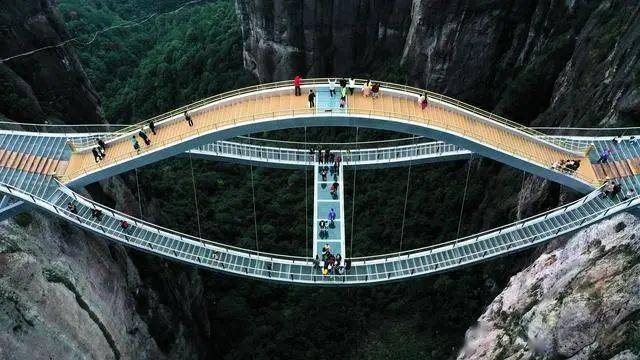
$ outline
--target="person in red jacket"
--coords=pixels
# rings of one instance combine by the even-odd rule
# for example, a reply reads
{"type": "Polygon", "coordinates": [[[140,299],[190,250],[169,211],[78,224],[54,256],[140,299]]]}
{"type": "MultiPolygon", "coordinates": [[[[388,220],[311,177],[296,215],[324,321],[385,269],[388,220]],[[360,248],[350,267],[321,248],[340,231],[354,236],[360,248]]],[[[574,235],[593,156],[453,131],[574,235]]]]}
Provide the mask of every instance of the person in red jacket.
{"type": "Polygon", "coordinates": [[[294,78],[295,96],[300,96],[301,94],[301,84],[302,78],[298,75],[294,78]]]}

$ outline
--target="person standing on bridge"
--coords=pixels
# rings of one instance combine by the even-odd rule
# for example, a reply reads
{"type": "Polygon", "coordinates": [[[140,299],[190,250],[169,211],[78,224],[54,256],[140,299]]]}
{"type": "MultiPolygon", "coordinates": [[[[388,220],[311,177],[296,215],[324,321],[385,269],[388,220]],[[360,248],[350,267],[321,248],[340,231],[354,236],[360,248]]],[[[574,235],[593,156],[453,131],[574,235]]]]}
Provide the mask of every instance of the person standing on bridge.
{"type": "Polygon", "coordinates": [[[190,115],[189,116],[188,111],[185,111],[184,113],[184,117],[185,119],[188,123],[190,127],[194,124],[192,119],[190,115]]]}
{"type": "Polygon", "coordinates": [[[331,208],[328,214],[328,218],[330,222],[331,225],[333,225],[336,218],[336,214],[333,208],[331,208]]]}
{"type": "Polygon", "coordinates": [[[335,94],[336,96],[336,89],[335,91],[336,85],[336,79],[328,79],[329,87],[330,96],[333,97],[335,94]]]}
{"type": "Polygon", "coordinates": [[[610,149],[605,149],[600,155],[599,160],[598,158],[597,163],[606,163],[608,160],[612,152],[610,149]]]}
{"type": "Polygon", "coordinates": [[[139,137],[143,139],[144,142],[147,146],[151,144],[151,140],[148,137],[146,133],[147,132],[144,132],[143,128],[141,128],[138,134],[139,137]]]}
{"type": "Polygon", "coordinates": [[[91,214],[92,218],[95,218],[97,222],[101,222],[103,213],[102,212],[100,209],[95,208],[93,209],[91,214]]]}
{"type": "Polygon", "coordinates": [[[380,95],[380,84],[376,82],[376,83],[373,84],[371,88],[372,96],[373,99],[375,99],[379,97],[380,95]]]}
{"type": "Polygon", "coordinates": [[[77,207],[73,202],[69,202],[67,205],[67,210],[75,215],[77,215],[78,214],[77,207]]]}
{"type": "Polygon", "coordinates": [[[310,90],[310,92],[308,96],[309,106],[310,108],[314,108],[315,106],[315,98],[316,96],[313,90],[310,90]]]}
{"type": "Polygon", "coordinates": [[[97,139],[98,150],[100,151],[101,157],[105,157],[106,151],[106,145],[102,139],[97,139]]]}
{"type": "Polygon", "coordinates": [[[368,97],[370,95],[371,91],[371,82],[372,81],[368,80],[364,83],[362,90],[362,93],[364,97],[368,97]]]}
{"type": "Polygon", "coordinates": [[[129,224],[126,220],[122,219],[124,220],[120,220],[120,227],[123,234],[126,240],[128,241],[127,234],[129,233],[129,229],[130,225],[129,224]]]}
{"type": "Polygon", "coordinates": [[[341,88],[341,90],[344,89],[346,89],[347,85],[347,81],[344,77],[339,80],[339,84],[341,88]]]}
{"type": "Polygon", "coordinates": [[[634,189],[633,188],[629,188],[626,194],[623,198],[623,201],[625,201],[636,196],[636,193],[634,189]]]}
{"type": "Polygon", "coordinates": [[[302,79],[298,74],[294,79],[294,92],[295,96],[300,96],[301,94],[301,83],[302,79]]]}
{"type": "Polygon", "coordinates": [[[134,149],[139,155],[140,151],[140,146],[135,136],[135,135],[130,138],[130,142],[131,142],[134,149]]]}
{"type": "Polygon", "coordinates": [[[103,157],[102,157],[98,147],[94,148],[92,148],[92,153],[94,157],[95,162],[97,163],[102,160],[103,157]]]}
{"type": "Polygon", "coordinates": [[[422,93],[418,99],[418,103],[421,107],[422,111],[423,110],[428,106],[428,102],[427,98],[426,93],[422,93]]]}
{"type": "Polygon", "coordinates": [[[153,120],[150,120],[148,124],[149,128],[153,134],[153,135],[157,135],[156,130],[155,124],[153,120]]]}
{"type": "Polygon", "coordinates": [[[355,86],[355,79],[351,78],[349,80],[349,86],[348,84],[350,95],[352,95],[354,94],[355,86]]]}

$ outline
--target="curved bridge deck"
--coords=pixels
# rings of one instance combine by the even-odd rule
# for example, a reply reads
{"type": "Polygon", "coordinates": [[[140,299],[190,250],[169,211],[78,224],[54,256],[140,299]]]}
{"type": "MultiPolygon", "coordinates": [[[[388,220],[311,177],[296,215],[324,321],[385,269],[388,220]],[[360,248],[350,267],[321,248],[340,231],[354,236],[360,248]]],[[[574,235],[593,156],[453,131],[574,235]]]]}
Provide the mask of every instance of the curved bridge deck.
{"type": "Polygon", "coordinates": [[[636,197],[625,200],[621,198],[602,198],[597,191],[580,200],[534,217],[478,234],[435,246],[398,253],[352,259],[351,267],[345,275],[322,276],[311,259],[258,252],[207,241],[159,227],[111,209],[84,198],[62,185],[48,200],[34,198],[18,189],[0,185],[0,190],[11,194],[59,216],[80,227],[120,243],[142,250],[184,262],[232,274],[288,283],[294,283],[339,286],[365,285],[399,280],[441,272],[483,261],[527,248],[564,234],[572,232],[606,217],[639,204],[640,198],[636,197]],[[92,209],[101,209],[103,216],[100,222],[91,216],[92,209]],[[77,214],[67,211],[66,204],[72,201],[77,204],[77,214]],[[119,225],[121,220],[127,220],[132,226],[125,232],[119,225]]]}
{"type": "MultiPolygon", "coordinates": [[[[582,160],[587,165],[586,148],[578,149],[534,134],[525,127],[512,127],[461,106],[433,98],[426,110],[421,110],[416,101],[417,95],[411,92],[383,87],[382,94],[379,99],[365,98],[358,92],[349,98],[346,110],[337,112],[308,108],[306,96],[292,96],[292,87],[283,84],[269,89],[229,96],[193,108],[190,112],[195,126],[189,126],[181,114],[175,114],[157,122],[158,134],[150,137],[153,143],[148,147],[141,142],[141,154],[137,154],[128,139],[139,129],[133,128],[114,134],[107,143],[107,158],[97,164],[88,150],[74,152],[62,181],[82,185],[105,176],[98,173],[113,175],[162,158],[172,156],[211,141],[248,132],[297,126],[351,126],[358,125],[410,132],[416,129],[423,129],[429,137],[439,138],[486,156],[532,172],[538,171],[552,177],[555,175],[547,169],[556,161],[569,158],[582,160]],[[97,175],[93,180],[85,176],[92,173],[97,175]]],[[[597,184],[597,178],[591,166],[582,166],[569,178],[565,176],[555,180],[568,181],[567,185],[587,191],[597,184]]],[[[305,93],[312,89],[318,92],[326,91],[325,85],[310,84],[304,86],[305,93]]]]}

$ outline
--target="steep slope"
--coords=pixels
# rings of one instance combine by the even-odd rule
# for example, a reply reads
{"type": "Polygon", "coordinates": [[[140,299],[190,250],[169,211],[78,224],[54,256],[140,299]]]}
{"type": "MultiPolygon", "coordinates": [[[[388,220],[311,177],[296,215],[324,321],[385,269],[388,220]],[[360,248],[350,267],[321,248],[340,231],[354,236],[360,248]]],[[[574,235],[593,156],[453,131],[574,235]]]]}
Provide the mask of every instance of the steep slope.
{"type": "MultiPolygon", "coordinates": [[[[72,123],[101,123],[100,101],[71,47],[63,46],[40,51],[26,57],[22,57],[0,62],[0,114],[14,121],[40,123],[46,121],[72,123]]],[[[40,48],[57,44],[69,38],[63,21],[55,6],[55,1],[51,0],[36,1],[8,0],[0,3],[0,58],[4,59],[40,48]]]]}
{"type": "Polygon", "coordinates": [[[64,224],[56,224],[37,214],[33,222],[23,227],[10,222],[0,226],[0,315],[0,357],[9,359],[60,358],[162,358],[163,354],[149,334],[148,326],[137,313],[134,293],[142,284],[136,268],[121,247],[113,247],[103,241],[92,239],[64,224]]]}
{"type": "Polygon", "coordinates": [[[530,266],[512,278],[507,286],[480,318],[477,325],[467,333],[466,344],[457,359],[536,359],[540,358],[599,359],[637,359],[640,354],[640,270],[640,239],[637,234],[640,229],[640,223],[636,217],[627,214],[617,216],[580,232],[566,240],[558,240],[530,266]]]}
{"type": "Polygon", "coordinates": [[[568,125],[581,126],[627,122],[640,112],[640,100],[637,88],[640,81],[637,44],[640,6],[636,1],[616,1],[492,0],[482,1],[398,0],[389,2],[333,1],[292,2],[280,0],[267,1],[235,0],[243,31],[245,67],[264,81],[289,79],[299,72],[308,76],[379,75],[395,75],[398,81],[429,88],[488,108],[520,122],[546,126],[568,125]]]}

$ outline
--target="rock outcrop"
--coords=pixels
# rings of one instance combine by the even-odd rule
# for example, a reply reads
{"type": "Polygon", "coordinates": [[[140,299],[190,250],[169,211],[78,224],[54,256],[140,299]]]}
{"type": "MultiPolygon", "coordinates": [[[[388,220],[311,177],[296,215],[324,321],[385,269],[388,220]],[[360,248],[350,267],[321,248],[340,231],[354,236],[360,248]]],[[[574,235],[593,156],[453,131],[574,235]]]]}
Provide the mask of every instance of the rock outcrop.
{"type": "Polygon", "coordinates": [[[282,0],[266,1],[235,0],[243,31],[245,67],[264,81],[291,79],[297,73],[308,77],[376,74],[390,66],[400,69],[401,82],[428,88],[493,110],[514,120],[541,126],[589,126],[627,123],[640,112],[640,92],[636,90],[640,81],[640,48],[636,46],[640,33],[640,3],[633,1],[613,1],[493,0],[483,1],[397,0],[388,2],[332,1],[291,2],[282,0]]]}
{"type": "Polygon", "coordinates": [[[165,357],[149,333],[148,327],[136,310],[135,291],[142,286],[140,278],[126,252],[120,246],[111,246],[104,241],[87,238],[86,234],[64,225],[57,224],[36,213],[30,221],[31,216],[23,215],[22,227],[13,222],[5,222],[0,227],[0,325],[0,357],[5,359],[78,358],[101,358],[108,359],[151,358],[155,359],[165,357]]]}
{"type": "Polygon", "coordinates": [[[622,214],[584,230],[566,240],[558,240],[550,244],[549,249],[530,266],[512,278],[506,288],[490,305],[478,321],[478,325],[467,332],[465,345],[457,359],[550,359],[554,358],[573,359],[638,359],[640,354],[637,341],[640,331],[640,240],[638,236],[640,221],[634,215],[622,214]]]}
{"type": "MultiPolygon", "coordinates": [[[[102,122],[99,98],[88,79],[70,43],[66,46],[54,47],[25,56],[0,62],[0,115],[15,121],[32,123],[59,122],[70,124],[102,122]]],[[[58,44],[70,38],[63,21],[55,6],[55,0],[34,1],[8,0],[0,3],[0,59],[5,59],[37,49],[58,44]]]]}

